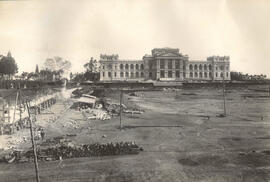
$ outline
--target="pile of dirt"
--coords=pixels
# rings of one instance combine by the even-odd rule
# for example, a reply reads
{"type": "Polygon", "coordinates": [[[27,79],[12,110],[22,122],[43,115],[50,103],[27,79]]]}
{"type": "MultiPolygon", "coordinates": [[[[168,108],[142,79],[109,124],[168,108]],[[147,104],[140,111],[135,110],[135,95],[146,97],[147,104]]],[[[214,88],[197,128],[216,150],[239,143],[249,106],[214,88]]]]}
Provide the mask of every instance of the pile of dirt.
{"type": "Polygon", "coordinates": [[[107,120],[111,119],[111,116],[105,111],[101,109],[88,109],[83,111],[82,110],[82,115],[83,115],[85,119],[96,120],[107,120]]]}
{"type": "MultiPolygon", "coordinates": [[[[62,142],[61,145],[55,145],[51,147],[43,148],[39,147],[37,150],[37,156],[38,160],[43,161],[50,161],[62,159],[73,158],[86,157],[103,156],[122,155],[135,154],[139,154],[143,149],[133,142],[126,142],[108,143],[104,144],[96,143],[92,144],[76,145],[70,142],[62,142]]],[[[5,161],[9,163],[16,162],[25,162],[34,160],[33,150],[28,150],[30,151],[24,152],[14,151],[4,157],[1,161],[5,161]]]]}

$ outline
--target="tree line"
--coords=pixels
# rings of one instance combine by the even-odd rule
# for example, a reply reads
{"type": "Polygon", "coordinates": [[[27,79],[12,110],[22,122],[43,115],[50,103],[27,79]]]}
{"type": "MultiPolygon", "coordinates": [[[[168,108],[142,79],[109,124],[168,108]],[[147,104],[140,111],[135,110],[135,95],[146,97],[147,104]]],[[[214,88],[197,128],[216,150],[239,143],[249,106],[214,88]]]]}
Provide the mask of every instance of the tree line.
{"type": "Polygon", "coordinates": [[[241,72],[231,71],[231,80],[234,81],[245,81],[254,80],[252,81],[259,80],[257,81],[262,80],[268,79],[267,78],[267,76],[263,74],[258,74],[260,75],[254,74],[256,75],[249,74],[245,74],[241,72]]]}

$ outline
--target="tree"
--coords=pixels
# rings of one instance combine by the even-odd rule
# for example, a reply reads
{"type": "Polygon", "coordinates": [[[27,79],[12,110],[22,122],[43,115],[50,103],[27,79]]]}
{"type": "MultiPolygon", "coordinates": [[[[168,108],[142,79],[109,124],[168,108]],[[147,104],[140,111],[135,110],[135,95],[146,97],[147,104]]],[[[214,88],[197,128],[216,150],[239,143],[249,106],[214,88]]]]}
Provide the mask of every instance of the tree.
{"type": "Polygon", "coordinates": [[[85,65],[84,63],[84,67],[86,70],[86,72],[97,73],[98,71],[98,63],[96,59],[92,59],[94,58],[92,56],[89,61],[89,63],[88,61],[85,65]]]}
{"type": "Polygon", "coordinates": [[[37,64],[36,67],[35,73],[38,74],[39,74],[39,69],[37,64]]]}
{"type": "Polygon", "coordinates": [[[0,61],[0,73],[3,78],[4,75],[8,75],[10,79],[11,74],[12,75],[13,75],[18,72],[18,68],[14,58],[11,55],[9,51],[8,56],[3,56],[0,61]]]}
{"type": "Polygon", "coordinates": [[[69,78],[69,76],[70,70],[72,65],[71,65],[70,61],[66,60],[62,60],[64,59],[60,57],[56,57],[52,58],[47,58],[45,62],[44,65],[45,70],[48,70],[52,72],[53,74],[54,75],[60,78],[69,78]]]}
{"type": "Polygon", "coordinates": [[[22,75],[23,79],[27,79],[28,75],[28,73],[26,72],[22,72],[21,77],[22,75]]]}
{"type": "Polygon", "coordinates": [[[60,57],[53,57],[55,58],[50,58],[46,59],[45,63],[44,64],[44,68],[52,71],[57,71],[62,69],[64,71],[70,71],[71,67],[71,65],[70,61],[66,60],[62,60],[64,59],[60,57]]]}

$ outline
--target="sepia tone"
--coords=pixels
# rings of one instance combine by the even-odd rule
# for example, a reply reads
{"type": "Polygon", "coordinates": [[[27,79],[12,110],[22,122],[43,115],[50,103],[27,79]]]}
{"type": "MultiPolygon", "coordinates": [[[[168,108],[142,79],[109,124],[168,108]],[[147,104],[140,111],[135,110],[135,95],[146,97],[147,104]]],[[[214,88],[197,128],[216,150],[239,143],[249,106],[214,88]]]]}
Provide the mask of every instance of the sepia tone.
{"type": "Polygon", "coordinates": [[[99,0],[0,0],[0,181],[7,182],[48,182],[73,182],[78,181],[109,182],[166,182],[266,182],[270,181],[270,82],[269,59],[270,25],[269,21],[270,1],[264,0],[208,0],[202,1],[188,0],[99,0]]]}

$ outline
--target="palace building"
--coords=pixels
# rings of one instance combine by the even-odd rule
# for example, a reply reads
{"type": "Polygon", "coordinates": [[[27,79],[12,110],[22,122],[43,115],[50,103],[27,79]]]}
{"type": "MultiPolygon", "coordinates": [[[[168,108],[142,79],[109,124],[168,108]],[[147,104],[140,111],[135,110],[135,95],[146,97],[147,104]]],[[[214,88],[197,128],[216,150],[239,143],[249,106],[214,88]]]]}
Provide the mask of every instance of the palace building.
{"type": "Polygon", "coordinates": [[[209,57],[204,61],[197,61],[189,60],[189,57],[186,55],[182,55],[179,51],[179,49],[169,48],[156,48],[152,50],[152,54],[143,56],[142,60],[135,60],[119,59],[118,55],[100,55],[100,81],[144,81],[148,80],[165,81],[186,81],[190,82],[197,81],[211,81],[230,80],[230,58],[227,56],[213,56],[209,57]]]}

